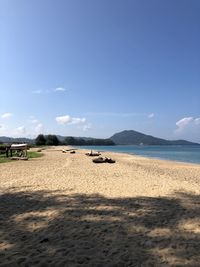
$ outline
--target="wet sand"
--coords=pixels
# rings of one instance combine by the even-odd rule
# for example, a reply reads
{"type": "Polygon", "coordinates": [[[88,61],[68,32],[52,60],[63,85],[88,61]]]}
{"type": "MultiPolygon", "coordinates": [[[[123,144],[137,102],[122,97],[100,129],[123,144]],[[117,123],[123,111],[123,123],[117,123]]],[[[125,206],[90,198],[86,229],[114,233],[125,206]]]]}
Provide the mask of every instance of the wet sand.
{"type": "Polygon", "coordinates": [[[0,164],[0,266],[157,266],[199,266],[200,258],[200,165],[181,163],[150,159],[124,154],[102,152],[102,156],[114,157],[116,164],[94,164],[91,157],[85,155],[86,150],[77,150],[75,154],[61,152],[61,146],[43,151],[43,157],[27,161],[13,162],[0,164]]]}

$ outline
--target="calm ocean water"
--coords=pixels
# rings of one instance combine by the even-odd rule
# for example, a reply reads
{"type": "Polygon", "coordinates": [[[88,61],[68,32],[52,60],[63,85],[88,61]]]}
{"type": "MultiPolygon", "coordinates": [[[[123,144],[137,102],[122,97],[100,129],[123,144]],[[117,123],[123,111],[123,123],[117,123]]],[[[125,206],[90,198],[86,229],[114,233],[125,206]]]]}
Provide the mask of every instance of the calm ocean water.
{"type": "Polygon", "coordinates": [[[146,157],[156,158],[177,161],[187,162],[200,164],[200,146],[182,146],[178,145],[180,146],[87,146],[81,147],[79,148],[84,148],[89,150],[106,151],[125,153],[134,154],[146,157]]]}

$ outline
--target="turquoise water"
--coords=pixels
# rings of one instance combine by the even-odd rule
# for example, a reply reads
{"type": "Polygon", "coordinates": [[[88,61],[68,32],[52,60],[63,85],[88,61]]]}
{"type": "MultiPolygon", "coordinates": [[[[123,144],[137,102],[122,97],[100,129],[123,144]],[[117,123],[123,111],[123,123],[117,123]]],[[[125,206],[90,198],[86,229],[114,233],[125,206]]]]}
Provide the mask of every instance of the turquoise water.
{"type": "Polygon", "coordinates": [[[187,162],[200,164],[200,146],[182,146],[178,145],[180,146],[87,146],[81,147],[79,148],[84,148],[90,150],[103,151],[107,151],[125,153],[134,154],[146,157],[156,158],[177,161],[187,162]]]}

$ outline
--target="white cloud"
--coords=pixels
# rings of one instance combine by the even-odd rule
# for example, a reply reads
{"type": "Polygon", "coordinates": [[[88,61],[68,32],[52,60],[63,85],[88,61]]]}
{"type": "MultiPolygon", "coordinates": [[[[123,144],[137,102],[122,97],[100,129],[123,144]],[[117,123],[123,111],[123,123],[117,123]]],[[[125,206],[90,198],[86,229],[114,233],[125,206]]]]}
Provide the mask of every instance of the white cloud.
{"type": "Polygon", "coordinates": [[[37,119],[32,119],[31,122],[33,124],[35,124],[39,122],[37,119]]]}
{"type": "Polygon", "coordinates": [[[194,121],[194,122],[196,125],[200,125],[200,118],[196,118],[194,121]]]}
{"type": "Polygon", "coordinates": [[[183,118],[176,122],[176,126],[178,127],[176,130],[176,132],[180,132],[182,131],[187,127],[192,124],[194,124],[194,123],[196,119],[195,119],[192,117],[187,117],[183,118]]]}
{"type": "Polygon", "coordinates": [[[57,117],[56,118],[57,123],[63,125],[72,124],[76,124],[78,125],[86,122],[86,119],[84,118],[75,118],[69,116],[69,115],[66,115],[57,117]]]}
{"type": "Polygon", "coordinates": [[[179,138],[188,140],[192,140],[192,141],[200,143],[200,137],[199,132],[200,134],[200,117],[195,118],[193,117],[185,117],[176,122],[177,129],[174,132],[176,136],[176,138],[179,138]]]}
{"type": "Polygon", "coordinates": [[[81,124],[86,122],[86,119],[84,118],[71,118],[72,122],[70,123],[75,124],[81,124]]]}
{"type": "Polygon", "coordinates": [[[26,133],[26,129],[25,126],[21,126],[16,128],[16,133],[19,134],[25,134],[26,133]]]}
{"type": "Polygon", "coordinates": [[[152,113],[148,115],[149,120],[150,119],[155,117],[155,115],[156,114],[152,113]]]}
{"type": "Polygon", "coordinates": [[[39,94],[37,95],[42,94],[48,94],[54,92],[65,92],[66,90],[66,89],[62,87],[58,87],[54,89],[39,90],[34,90],[33,89],[32,94],[39,94]]]}
{"type": "Polygon", "coordinates": [[[5,113],[1,115],[1,118],[6,119],[4,118],[8,118],[12,116],[13,116],[13,114],[8,112],[9,113],[5,113]]]}
{"type": "Polygon", "coordinates": [[[56,87],[54,91],[58,92],[62,92],[66,91],[66,89],[62,87],[57,87],[57,89],[56,87]]]}
{"type": "Polygon", "coordinates": [[[63,125],[71,123],[71,117],[69,115],[66,115],[57,117],[56,118],[57,123],[63,125]]]}
{"type": "Polygon", "coordinates": [[[40,123],[39,124],[38,123],[34,129],[35,134],[37,135],[41,133],[42,133],[43,129],[43,125],[44,124],[40,123]]]}
{"type": "Polygon", "coordinates": [[[83,126],[82,129],[83,131],[87,131],[91,129],[92,128],[91,124],[87,124],[83,126]]]}
{"type": "Polygon", "coordinates": [[[43,125],[42,123],[37,123],[39,124],[34,124],[30,127],[28,128],[24,125],[18,127],[12,128],[8,128],[3,125],[4,124],[0,124],[0,136],[2,135],[14,137],[25,137],[34,138],[39,134],[44,132],[43,125]]]}
{"type": "Polygon", "coordinates": [[[37,117],[33,116],[29,116],[28,122],[34,124],[39,123],[39,120],[35,118],[37,117]]]}

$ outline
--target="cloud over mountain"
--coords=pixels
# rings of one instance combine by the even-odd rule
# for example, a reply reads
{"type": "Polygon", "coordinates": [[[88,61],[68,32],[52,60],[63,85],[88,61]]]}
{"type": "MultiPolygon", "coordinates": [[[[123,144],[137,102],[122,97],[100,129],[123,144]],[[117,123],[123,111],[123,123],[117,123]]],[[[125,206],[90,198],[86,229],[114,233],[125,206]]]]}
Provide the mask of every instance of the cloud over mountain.
{"type": "Polygon", "coordinates": [[[181,132],[187,129],[192,127],[192,128],[200,125],[200,118],[186,117],[184,118],[183,118],[176,122],[176,126],[177,126],[176,132],[181,132]]]}

